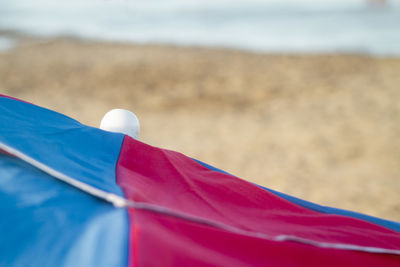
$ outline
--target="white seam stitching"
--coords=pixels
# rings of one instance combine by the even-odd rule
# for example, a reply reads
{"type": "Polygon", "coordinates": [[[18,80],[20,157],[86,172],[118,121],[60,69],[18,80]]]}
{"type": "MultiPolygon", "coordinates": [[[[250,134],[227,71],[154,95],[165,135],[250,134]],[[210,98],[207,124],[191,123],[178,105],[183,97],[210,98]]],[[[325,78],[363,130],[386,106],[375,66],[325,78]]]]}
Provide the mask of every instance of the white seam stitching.
{"type": "Polygon", "coordinates": [[[0,148],[10,154],[15,156],[41,170],[55,178],[60,180],[77,188],[85,192],[111,203],[116,207],[120,208],[128,206],[128,200],[115,194],[104,191],[82,182],[58,171],[34,159],[20,151],[1,142],[0,143],[0,148]]]}

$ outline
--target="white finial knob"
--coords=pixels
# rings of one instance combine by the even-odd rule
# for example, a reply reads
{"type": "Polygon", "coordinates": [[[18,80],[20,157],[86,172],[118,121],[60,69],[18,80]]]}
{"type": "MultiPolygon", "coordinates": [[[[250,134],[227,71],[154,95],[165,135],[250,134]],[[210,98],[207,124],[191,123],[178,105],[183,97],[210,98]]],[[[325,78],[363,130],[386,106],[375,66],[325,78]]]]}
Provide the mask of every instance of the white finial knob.
{"type": "Polygon", "coordinates": [[[100,129],[113,132],[117,132],[125,134],[135,139],[139,139],[140,128],[140,124],[138,119],[135,114],[127,110],[123,109],[112,109],[105,114],[101,121],[100,125],[100,129]]]}

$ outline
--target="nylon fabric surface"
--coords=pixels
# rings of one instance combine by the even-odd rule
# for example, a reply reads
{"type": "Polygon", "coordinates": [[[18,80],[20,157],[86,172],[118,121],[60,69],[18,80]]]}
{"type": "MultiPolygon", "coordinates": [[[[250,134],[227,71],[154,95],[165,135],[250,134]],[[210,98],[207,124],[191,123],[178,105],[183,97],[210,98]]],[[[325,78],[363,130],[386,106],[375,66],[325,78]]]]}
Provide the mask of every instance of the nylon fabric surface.
{"type": "Polygon", "coordinates": [[[116,133],[107,132],[102,130],[84,125],[64,115],[32,104],[2,96],[0,96],[0,142],[16,149],[42,163],[62,173],[80,181],[107,192],[123,196],[122,191],[116,183],[115,168],[118,158],[124,135],[116,133]]]}
{"type": "Polygon", "coordinates": [[[15,267],[38,266],[45,267],[64,266],[107,267],[111,266],[124,267],[128,265],[128,244],[129,228],[127,211],[123,209],[117,209],[111,204],[88,194],[54,178],[19,159],[0,153],[0,213],[2,217],[0,221],[1,240],[0,245],[0,267],[6,267],[11,266],[15,267]]]}
{"type": "MultiPolygon", "coordinates": [[[[178,153],[153,147],[135,140],[129,137],[125,137],[117,167],[117,182],[123,189],[127,198],[134,201],[151,204],[181,213],[241,229],[270,236],[289,235],[320,242],[335,243],[400,250],[400,234],[384,227],[354,218],[338,215],[321,213],[302,207],[250,183],[230,175],[213,171],[178,153]]],[[[147,258],[139,253],[139,259],[147,258]]],[[[214,239],[210,238],[209,243],[214,243],[214,239]]],[[[146,224],[137,227],[147,228],[146,224]]],[[[141,246],[140,241],[137,246],[141,246]]]]}
{"type": "Polygon", "coordinates": [[[400,257],[393,255],[373,254],[361,252],[331,249],[315,247],[293,242],[276,242],[259,238],[246,236],[199,224],[142,210],[136,210],[132,213],[132,220],[135,220],[135,245],[132,250],[133,255],[139,256],[131,266],[137,266],[156,267],[161,265],[168,266],[244,266],[252,267],[257,266],[335,266],[347,266],[351,267],[356,266],[374,267],[379,266],[399,266],[400,257]]]}
{"type": "MultiPolygon", "coordinates": [[[[335,208],[320,205],[291,196],[259,185],[257,186],[289,201],[293,203],[301,206],[315,211],[329,214],[333,214],[347,216],[367,221],[390,229],[395,231],[400,232],[400,223],[371,216],[351,211],[335,208]]],[[[226,174],[230,174],[224,171],[205,163],[195,159],[194,160],[198,163],[212,171],[214,171],[226,174]]]]}
{"type": "Polygon", "coordinates": [[[329,214],[334,214],[346,216],[355,218],[367,221],[395,231],[400,232],[400,223],[371,216],[351,211],[335,208],[320,205],[307,201],[279,192],[271,189],[260,186],[262,188],[291,202],[306,208],[316,211],[329,214]]]}

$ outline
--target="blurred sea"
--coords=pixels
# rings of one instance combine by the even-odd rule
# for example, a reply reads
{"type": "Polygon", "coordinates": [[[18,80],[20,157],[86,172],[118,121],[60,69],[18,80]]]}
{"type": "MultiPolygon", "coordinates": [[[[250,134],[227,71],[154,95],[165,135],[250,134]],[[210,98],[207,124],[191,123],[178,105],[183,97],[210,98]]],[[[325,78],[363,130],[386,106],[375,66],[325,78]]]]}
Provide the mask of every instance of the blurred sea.
{"type": "MultiPolygon", "coordinates": [[[[0,0],[0,31],[15,31],[49,37],[67,35],[99,40],[109,40],[138,43],[153,43],[223,47],[269,52],[286,52],[319,53],[323,52],[362,53],[378,55],[400,55],[400,0],[387,1],[383,4],[364,0],[237,0],[61,0],[0,0]]],[[[0,47],[9,46],[13,41],[1,38],[0,47]]]]}

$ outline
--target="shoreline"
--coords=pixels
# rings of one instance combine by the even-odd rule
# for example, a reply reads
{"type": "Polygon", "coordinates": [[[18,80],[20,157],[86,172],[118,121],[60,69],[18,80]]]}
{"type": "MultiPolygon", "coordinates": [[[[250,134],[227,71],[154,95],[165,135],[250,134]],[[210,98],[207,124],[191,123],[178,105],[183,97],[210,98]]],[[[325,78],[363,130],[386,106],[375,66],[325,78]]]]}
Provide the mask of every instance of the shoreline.
{"type": "Polygon", "coordinates": [[[106,110],[117,107],[126,108],[136,113],[142,123],[142,141],[157,146],[173,149],[203,161],[253,182],[320,204],[353,210],[393,220],[400,220],[400,168],[400,143],[396,142],[400,135],[399,114],[400,57],[378,57],[367,55],[323,54],[268,54],[230,49],[157,45],[138,45],[92,41],[69,38],[44,39],[21,36],[22,44],[0,54],[0,92],[58,111],[89,125],[97,126],[106,110]]]}
{"type": "Polygon", "coordinates": [[[248,54],[273,56],[277,55],[294,56],[351,56],[370,57],[380,59],[387,59],[391,58],[396,59],[400,59],[400,54],[379,54],[366,51],[348,51],[344,50],[311,52],[301,51],[266,51],[255,49],[246,48],[238,46],[210,45],[173,43],[163,42],[148,42],[113,40],[105,38],[96,38],[84,37],[76,35],[61,34],[61,35],[30,34],[23,31],[0,29],[0,38],[9,39],[15,44],[10,48],[16,48],[20,45],[38,43],[57,41],[61,41],[96,44],[102,44],[139,47],[161,47],[183,49],[193,49],[219,51],[227,51],[239,53],[244,53],[248,54]]]}

